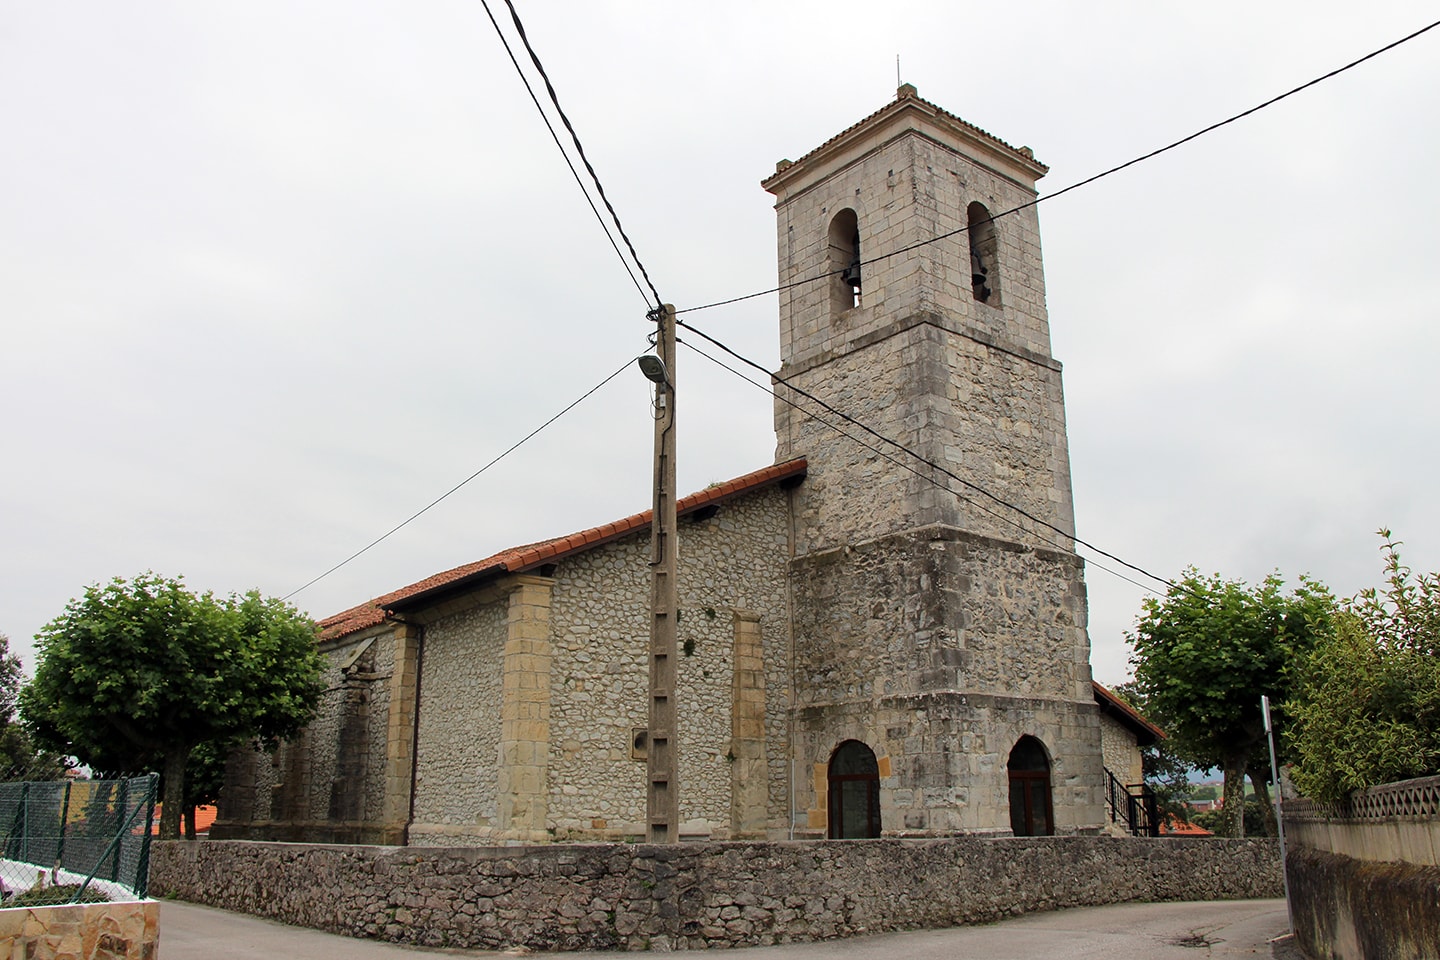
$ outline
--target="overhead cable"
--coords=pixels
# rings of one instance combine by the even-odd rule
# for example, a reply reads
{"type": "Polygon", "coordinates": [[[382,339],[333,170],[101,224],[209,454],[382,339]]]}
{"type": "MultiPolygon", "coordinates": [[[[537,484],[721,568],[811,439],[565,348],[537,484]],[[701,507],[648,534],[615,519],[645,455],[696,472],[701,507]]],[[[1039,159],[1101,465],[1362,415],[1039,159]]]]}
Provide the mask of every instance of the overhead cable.
{"type": "Polygon", "coordinates": [[[341,561],[283,597],[287,601],[364,554],[430,510],[488,470],[613,380],[635,361],[633,357],[627,357],[621,366],[587,391],[499,454],[416,512],[341,561]]]}
{"type": "Polygon", "coordinates": [[[561,155],[616,254],[642,298],[649,306],[649,298],[611,232],[559,138],[550,120],[513,52],[508,41],[485,0],[480,0],[506,52],[561,155]]]}
{"type": "MultiPolygon", "coordinates": [[[[1211,124],[1185,137],[1048,194],[1040,196],[976,222],[861,261],[860,266],[867,266],[967,232],[974,228],[1017,213],[1085,186],[1186,144],[1202,136],[1235,122],[1349,70],[1424,34],[1440,26],[1440,21],[1436,21],[1382,47],[1285,92],[1225,119],[1211,124]]],[[[731,304],[791,289],[839,275],[846,267],[783,284],[763,290],[710,303],[676,310],[677,315],[731,304]]]]}
{"type": "MultiPolygon", "coordinates": [[[[528,39],[525,29],[511,0],[505,0],[518,34],[534,66],[543,80],[550,99],[564,126],[571,135],[576,151],[589,174],[602,201],[613,219],[615,226],[643,277],[653,299],[650,303],[657,309],[662,305],[662,301],[644,265],[620,222],[618,214],[607,196],[593,165],[589,161],[577,132],[559,102],[557,93],[543,65],[528,39]]],[[[482,0],[488,15],[489,9],[487,1],[482,0]]]]}
{"type": "Polygon", "coordinates": [[[1023,508],[992,493],[974,482],[962,477],[943,465],[933,461],[822,400],[785,378],[772,373],[756,362],[742,355],[703,331],[684,321],[677,321],[677,325],[694,333],[741,362],[757,370],[829,412],[936,471],[954,480],[983,497],[1011,510],[1038,525],[1046,528],[1134,571],[1170,587],[1177,586],[1170,579],[1153,573],[1080,538],[1073,533],[1031,514],[1023,508]]]}
{"type": "MultiPolygon", "coordinates": [[[[687,341],[679,340],[687,348],[748,383],[778,399],[842,436],[871,451],[896,466],[913,474],[933,486],[950,494],[992,517],[1065,552],[1070,552],[1070,548],[1034,530],[1030,530],[1014,519],[987,507],[882,449],[795,402],[687,341]]],[[[1159,595],[1157,591],[1142,583],[1091,559],[1090,565],[1150,593],[1159,595]]]]}

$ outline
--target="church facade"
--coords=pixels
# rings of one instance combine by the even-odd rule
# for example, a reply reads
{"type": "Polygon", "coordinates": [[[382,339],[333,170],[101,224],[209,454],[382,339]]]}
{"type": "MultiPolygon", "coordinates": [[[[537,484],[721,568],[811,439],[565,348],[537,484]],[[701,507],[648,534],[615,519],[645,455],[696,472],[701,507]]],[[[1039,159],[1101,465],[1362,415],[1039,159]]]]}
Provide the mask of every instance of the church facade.
{"type": "MultiPolygon", "coordinates": [[[[680,501],[678,687],[680,836],[733,839],[1094,833],[1106,828],[1106,784],[1137,775],[1139,743],[1155,732],[1090,679],[1083,565],[1072,548],[1073,514],[1060,366],[1051,356],[1034,185],[1046,171],[1028,148],[1015,148],[921,98],[906,84],[890,104],[795,162],[782,161],[762,185],[777,198],[781,363],[776,379],[776,463],[680,501]]],[[[326,693],[316,722],[273,754],[241,752],[232,757],[214,837],[415,844],[479,844],[640,838],[644,832],[649,589],[649,513],[502,553],[421,581],[322,621],[322,648],[331,659],[326,693]]]]}

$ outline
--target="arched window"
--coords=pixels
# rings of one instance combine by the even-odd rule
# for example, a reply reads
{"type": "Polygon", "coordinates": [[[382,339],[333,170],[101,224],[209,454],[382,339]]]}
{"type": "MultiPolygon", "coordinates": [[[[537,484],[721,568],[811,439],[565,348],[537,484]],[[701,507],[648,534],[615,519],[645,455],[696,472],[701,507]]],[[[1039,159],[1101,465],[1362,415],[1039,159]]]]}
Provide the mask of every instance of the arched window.
{"type": "Polygon", "coordinates": [[[832,754],[828,768],[828,836],[832,839],[876,838],[881,835],[878,762],[872,750],[862,742],[847,739],[832,754]]]}
{"type": "Polygon", "coordinates": [[[994,306],[1000,306],[1000,289],[998,263],[998,240],[994,223],[987,208],[979,202],[971,202],[967,208],[967,218],[972,281],[972,293],[975,300],[994,306]]]}
{"type": "Polygon", "coordinates": [[[1024,735],[1010,752],[1008,764],[1010,809],[1012,830],[1015,836],[1053,836],[1054,830],[1050,780],[1050,764],[1044,745],[1034,737],[1024,735]]]}
{"type": "Polygon", "coordinates": [[[831,222],[828,235],[829,251],[829,272],[833,275],[831,281],[833,314],[837,315],[861,304],[861,266],[860,241],[857,214],[851,209],[847,208],[838,212],[831,222]]]}

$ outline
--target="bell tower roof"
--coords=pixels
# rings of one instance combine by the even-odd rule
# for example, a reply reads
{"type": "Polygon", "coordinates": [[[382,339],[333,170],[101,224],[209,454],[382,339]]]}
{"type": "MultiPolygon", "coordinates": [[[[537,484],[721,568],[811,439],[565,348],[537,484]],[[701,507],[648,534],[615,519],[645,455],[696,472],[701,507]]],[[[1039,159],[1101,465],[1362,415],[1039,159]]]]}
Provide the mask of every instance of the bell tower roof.
{"type": "Polygon", "coordinates": [[[900,85],[895,99],[879,110],[831,138],[796,161],[782,160],[777,163],[775,173],[760,182],[764,189],[783,200],[832,175],[843,166],[910,132],[915,132],[949,148],[958,150],[993,172],[1033,192],[1035,181],[1047,174],[1049,167],[1035,159],[1033,150],[1025,146],[1017,148],[919,96],[916,87],[908,83],[900,85]]]}

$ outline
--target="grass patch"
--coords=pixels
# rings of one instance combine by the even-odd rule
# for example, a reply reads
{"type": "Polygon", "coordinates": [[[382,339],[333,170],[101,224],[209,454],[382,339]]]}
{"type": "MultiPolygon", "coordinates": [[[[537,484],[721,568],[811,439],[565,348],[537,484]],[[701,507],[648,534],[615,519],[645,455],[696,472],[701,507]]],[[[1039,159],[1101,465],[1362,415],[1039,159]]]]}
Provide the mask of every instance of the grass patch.
{"type": "MultiPolygon", "coordinates": [[[[36,888],[17,895],[3,902],[3,907],[10,908],[70,904],[82,885],[78,884],[61,884],[40,888],[36,888]]],[[[104,893],[92,887],[86,888],[78,903],[100,903],[109,902],[109,898],[104,893]]]]}

